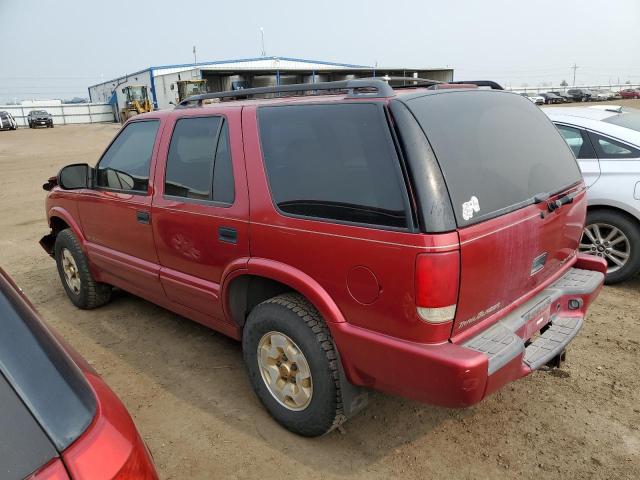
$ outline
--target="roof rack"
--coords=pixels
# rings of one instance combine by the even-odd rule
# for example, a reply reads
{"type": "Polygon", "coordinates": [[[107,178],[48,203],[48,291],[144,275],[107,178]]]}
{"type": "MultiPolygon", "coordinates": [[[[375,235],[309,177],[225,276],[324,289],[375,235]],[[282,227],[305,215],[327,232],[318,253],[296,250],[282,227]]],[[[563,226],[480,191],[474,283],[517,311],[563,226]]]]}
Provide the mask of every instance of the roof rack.
{"type": "Polygon", "coordinates": [[[341,81],[298,84],[283,85],[270,87],[261,87],[230,91],[207,93],[192,96],[187,98],[178,104],[176,108],[183,108],[193,106],[201,106],[204,100],[217,99],[228,99],[247,98],[251,96],[269,94],[275,94],[289,92],[329,91],[336,90],[348,90],[347,97],[352,98],[368,97],[371,98],[384,98],[391,97],[395,95],[392,87],[386,82],[378,78],[372,79],[357,79],[341,81]]]}
{"type": "Polygon", "coordinates": [[[495,81],[485,80],[464,80],[460,81],[456,81],[447,82],[445,83],[452,84],[471,84],[475,85],[479,87],[488,87],[495,90],[504,90],[504,88],[495,81]]]}

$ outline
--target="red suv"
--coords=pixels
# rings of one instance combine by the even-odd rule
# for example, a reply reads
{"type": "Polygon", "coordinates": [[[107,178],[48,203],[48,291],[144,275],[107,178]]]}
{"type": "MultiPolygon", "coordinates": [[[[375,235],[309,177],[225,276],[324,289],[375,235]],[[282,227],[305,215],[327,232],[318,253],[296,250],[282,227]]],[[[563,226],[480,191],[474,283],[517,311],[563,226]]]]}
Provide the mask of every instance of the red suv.
{"type": "Polygon", "coordinates": [[[240,340],[253,389],[274,418],[287,428],[308,437],[327,433],[365,405],[369,388],[449,407],[471,406],[507,383],[562,357],[566,346],[581,328],[587,308],[602,286],[606,265],[601,259],[577,254],[587,206],[585,186],[574,156],[551,122],[534,104],[517,94],[491,89],[411,86],[395,89],[381,79],[358,80],[243,90],[190,97],[175,109],[136,116],[124,126],[93,168],[85,164],[67,166],[44,186],[50,192],[45,205],[51,231],[40,243],[56,260],[62,284],[74,305],[93,309],[107,302],[113,285],[240,340]],[[251,98],[266,93],[273,98],[251,98]]]}

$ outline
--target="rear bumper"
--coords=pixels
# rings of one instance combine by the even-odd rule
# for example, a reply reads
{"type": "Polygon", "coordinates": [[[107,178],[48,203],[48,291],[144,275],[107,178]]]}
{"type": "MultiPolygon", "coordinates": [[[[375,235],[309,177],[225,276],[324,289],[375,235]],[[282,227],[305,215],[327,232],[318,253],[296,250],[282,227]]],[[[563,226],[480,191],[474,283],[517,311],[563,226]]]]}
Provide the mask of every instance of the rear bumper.
{"type": "Polygon", "coordinates": [[[562,353],[581,327],[588,307],[597,296],[604,282],[603,263],[580,256],[576,265],[550,286],[490,327],[463,343],[419,344],[384,335],[345,323],[331,324],[331,330],[340,354],[347,377],[354,384],[433,404],[449,407],[462,407],[475,404],[508,383],[522,377],[543,366],[562,353]],[[529,340],[539,333],[534,341],[529,340]]]}

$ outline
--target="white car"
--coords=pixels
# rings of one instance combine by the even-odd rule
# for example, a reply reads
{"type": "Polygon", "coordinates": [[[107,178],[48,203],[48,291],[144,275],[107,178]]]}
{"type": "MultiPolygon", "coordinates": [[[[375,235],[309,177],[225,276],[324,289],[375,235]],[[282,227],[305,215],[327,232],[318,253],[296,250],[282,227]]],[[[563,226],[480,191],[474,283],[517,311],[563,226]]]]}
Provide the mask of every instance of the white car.
{"type": "Polygon", "coordinates": [[[546,102],[545,101],[544,97],[531,93],[521,93],[521,95],[527,98],[534,103],[538,105],[542,105],[546,102]]]}
{"type": "Polygon", "coordinates": [[[554,123],[577,158],[588,188],[588,212],[586,225],[580,245],[580,251],[605,258],[608,263],[606,282],[610,284],[626,280],[640,272],[640,110],[630,109],[612,105],[601,105],[593,107],[568,107],[548,108],[542,109],[554,123]]]}

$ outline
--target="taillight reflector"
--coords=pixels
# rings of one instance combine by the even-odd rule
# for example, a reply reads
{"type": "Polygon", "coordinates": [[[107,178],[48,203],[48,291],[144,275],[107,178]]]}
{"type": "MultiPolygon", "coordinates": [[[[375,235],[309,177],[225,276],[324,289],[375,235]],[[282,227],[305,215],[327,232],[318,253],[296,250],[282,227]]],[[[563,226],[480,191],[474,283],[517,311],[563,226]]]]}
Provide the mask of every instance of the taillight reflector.
{"type": "Polygon", "coordinates": [[[454,320],[457,305],[460,267],[460,255],[459,251],[451,252],[418,254],[416,262],[415,287],[417,312],[420,318],[429,323],[445,323],[454,320]]]}

